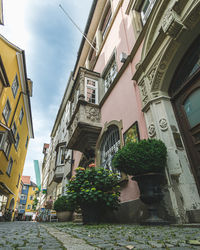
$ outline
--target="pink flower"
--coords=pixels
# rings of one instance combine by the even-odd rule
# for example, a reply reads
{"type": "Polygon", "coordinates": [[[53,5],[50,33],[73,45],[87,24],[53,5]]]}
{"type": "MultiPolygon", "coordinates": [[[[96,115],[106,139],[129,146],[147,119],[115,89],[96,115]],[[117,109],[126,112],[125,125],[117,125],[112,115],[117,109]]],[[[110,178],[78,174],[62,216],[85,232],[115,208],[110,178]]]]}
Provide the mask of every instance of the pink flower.
{"type": "Polygon", "coordinates": [[[95,165],[96,164],[93,163],[89,164],[89,168],[95,167],[95,165]]]}

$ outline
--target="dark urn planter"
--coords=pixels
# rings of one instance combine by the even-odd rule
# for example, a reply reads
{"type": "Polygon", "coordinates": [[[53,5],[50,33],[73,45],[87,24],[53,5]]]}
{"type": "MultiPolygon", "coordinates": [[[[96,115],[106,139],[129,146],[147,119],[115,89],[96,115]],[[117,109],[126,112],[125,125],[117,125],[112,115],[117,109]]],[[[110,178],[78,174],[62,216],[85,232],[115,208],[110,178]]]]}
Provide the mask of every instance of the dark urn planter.
{"type": "Polygon", "coordinates": [[[81,206],[81,210],[82,214],[83,224],[91,225],[94,224],[99,224],[101,222],[102,214],[102,206],[97,203],[89,203],[87,204],[82,204],[81,206]]]}
{"type": "Polygon", "coordinates": [[[165,182],[165,175],[160,173],[149,173],[147,174],[141,175],[133,177],[133,180],[136,180],[138,184],[140,191],[140,197],[141,201],[145,203],[148,207],[149,214],[149,218],[142,222],[141,223],[141,224],[146,225],[164,225],[169,224],[168,222],[158,217],[158,212],[157,208],[162,199],[163,199],[162,188],[165,182]]]}

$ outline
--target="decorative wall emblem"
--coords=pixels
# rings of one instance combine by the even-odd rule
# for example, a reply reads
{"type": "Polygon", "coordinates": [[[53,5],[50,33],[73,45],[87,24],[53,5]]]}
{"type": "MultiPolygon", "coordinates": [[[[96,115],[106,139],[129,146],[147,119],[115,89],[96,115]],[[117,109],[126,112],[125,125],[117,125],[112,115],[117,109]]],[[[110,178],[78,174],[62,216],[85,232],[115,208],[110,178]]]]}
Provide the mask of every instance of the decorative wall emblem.
{"type": "Polygon", "coordinates": [[[168,129],[168,127],[167,120],[164,118],[163,118],[159,120],[159,125],[162,131],[164,131],[168,129]]]}
{"type": "Polygon", "coordinates": [[[99,122],[100,120],[100,114],[99,109],[98,109],[94,107],[86,107],[86,118],[92,121],[93,122],[99,122]]]}
{"type": "Polygon", "coordinates": [[[148,133],[150,137],[154,137],[156,134],[155,125],[152,123],[151,123],[148,128],[148,133]]]}

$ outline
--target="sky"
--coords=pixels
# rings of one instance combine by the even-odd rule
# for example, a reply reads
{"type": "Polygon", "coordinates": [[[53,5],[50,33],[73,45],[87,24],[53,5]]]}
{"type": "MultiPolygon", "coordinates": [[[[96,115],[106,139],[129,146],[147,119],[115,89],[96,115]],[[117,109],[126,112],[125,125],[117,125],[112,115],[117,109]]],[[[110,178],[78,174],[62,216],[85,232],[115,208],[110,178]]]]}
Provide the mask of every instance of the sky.
{"type": "Polygon", "coordinates": [[[25,51],[27,72],[28,77],[33,81],[33,97],[31,97],[32,119],[33,117],[34,139],[29,140],[29,145],[25,163],[23,175],[30,175],[32,180],[35,181],[35,176],[33,160],[37,160],[42,161],[43,157],[42,151],[44,143],[49,143],[51,131],[53,127],[59,106],[61,102],[68,79],[76,61],[78,51],[82,37],[81,33],[77,29],[70,21],[59,7],[59,3],[82,30],[84,30],[92,2],[92,0],[11,0],[3,0],[4,22],[4,26],[0,25],[0,33],[9,41],[25,51]]]}

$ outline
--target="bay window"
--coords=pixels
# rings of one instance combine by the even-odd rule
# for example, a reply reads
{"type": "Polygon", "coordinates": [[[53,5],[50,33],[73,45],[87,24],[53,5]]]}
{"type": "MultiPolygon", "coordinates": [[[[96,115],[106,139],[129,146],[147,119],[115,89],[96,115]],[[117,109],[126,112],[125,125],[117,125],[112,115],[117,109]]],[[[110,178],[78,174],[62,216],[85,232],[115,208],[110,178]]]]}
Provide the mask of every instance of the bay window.
{"type": "Polygon", "coordinates": [[[97,104],[98,104],[98,82],[95,80],[89,78],[85,78],[85,93],[86,101],[90,103],[97,104]]]}

